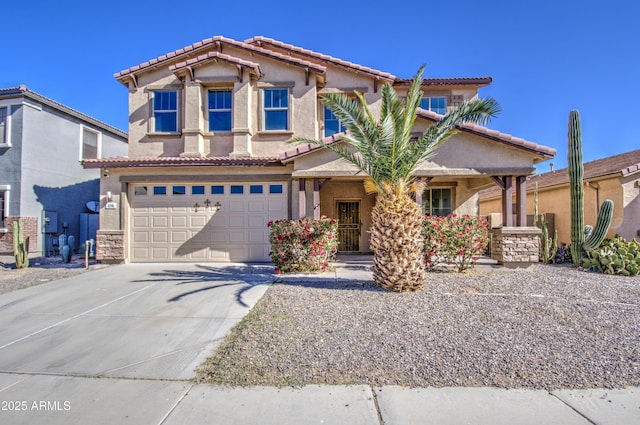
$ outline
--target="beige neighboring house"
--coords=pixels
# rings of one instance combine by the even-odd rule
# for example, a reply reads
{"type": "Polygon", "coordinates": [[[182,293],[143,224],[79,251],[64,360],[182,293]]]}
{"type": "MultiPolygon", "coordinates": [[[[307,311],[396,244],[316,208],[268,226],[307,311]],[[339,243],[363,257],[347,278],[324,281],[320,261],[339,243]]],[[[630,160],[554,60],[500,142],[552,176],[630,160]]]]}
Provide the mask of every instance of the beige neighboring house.
{"type": "MultiPolygon", "coordinates": [[[[335,142],[335,135],[343,130],[340,122],[320,103],[323,94],[362,92],[374,111],[380,108],[382,84],[389,83],[400,93],[407,91],[411,80],[261,36],[238,42],[218,35],[114,74],[129,91],[129,156],[84,161],[85,168],[101,168],[101,202],[98,258],[104,262],[269,261],[268,220],[328,216],[340,222],[340,252],[369,252],[370,212],[375,200],[362,189],[365,176],[327,150],[304,146],[292,147],[287,141],[296,136],[335,142]]],[[[556,150],[476,125],[466,125],[439,150],[435,159],[422,165],[417,173],[429,183],[426,191],[417,197],[426,214],[478,213],[478,190],[499,183],[509,195],[514,181],[521,192],[528,176],[534,172],[534,164],[552,158],[556,150]]],[[[490,77],[472,78],[425,78],[423,87],[424,97],[414,129],[419,135],[449,109],[478,96],[478,90],[492,82],[490,77]]],[[[524,198],[520,196],[518,205],[524,212],[524,198]]]]}
{"type": "MultiPolygon", "coordinates": [[[[618,234],[628,240],[635,239],[640,240],[640,149],[629,152],[584,163],[584,196],[585,224],[595,225],[598,209],[604,200],[611,199],[614,203],[614,211],[612,225],[606,237],[612,237],[618,234]]],[[[529,177],[527,185],[527,213],[534,215],[534,187],[538,184],[538,210],[540,214],[554,214],[555,227],[558,232],[559,241],[569,244],[571,228],[569,179],[568,169],[566,168],[529,177]]],[[[480,215],[501,212],[501,193],[493,187],[480,192],[480,215]]]]}

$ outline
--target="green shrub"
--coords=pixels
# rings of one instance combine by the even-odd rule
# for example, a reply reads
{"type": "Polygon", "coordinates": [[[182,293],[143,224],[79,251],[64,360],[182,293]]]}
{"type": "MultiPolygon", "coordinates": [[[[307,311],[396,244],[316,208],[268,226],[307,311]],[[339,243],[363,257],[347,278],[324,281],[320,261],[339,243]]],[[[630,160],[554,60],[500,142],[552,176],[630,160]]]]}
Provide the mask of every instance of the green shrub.
{"type": "Polygon", "coordinates": [[[423,231],[425,242],[425,258],[427,271],[431,271],[439,265],[444,264],[450,264],[455,266],[459,273],[468,268],[475,266],[478,256],[483,255],[487,248],[489,238],[488,231],[488,221],[484,218],[467,215],[460,216],[453,214],[446,217],[426,216],[423,223],[423,231]]]}
{"type": "Polygon", "coordinates": [[[326,270],[330,261],[336,253],[338,244],[337,233],[338,226],[336,220],[323,217],[318,220],[305,219],[301,220],[281,220],[269,222],[270,232],[269,238],[271,247],[270,257],[275,265],[276,274],[290,272],[316,272],[326,270]]]}
{"type": "Polygon", "coordinates": [[[613,241],[606,241],[598,248],[592,251],[588,251],[587,255],[583,261],[583,267],[587,268],[594,271],[599,271],[608,274],[619,274],[627,276],[635,276],[639,274],[640,270],[640,244],[635,239],[628,242],[624,239],[620,237],[616,237],[613,241]]]}

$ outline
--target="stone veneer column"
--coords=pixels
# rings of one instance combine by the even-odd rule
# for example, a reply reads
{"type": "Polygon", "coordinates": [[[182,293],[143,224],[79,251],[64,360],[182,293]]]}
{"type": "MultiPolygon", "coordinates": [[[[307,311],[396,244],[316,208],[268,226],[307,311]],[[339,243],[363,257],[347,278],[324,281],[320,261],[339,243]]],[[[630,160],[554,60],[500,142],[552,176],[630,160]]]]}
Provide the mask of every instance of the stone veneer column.
{"type": "Polygon", "coordinates": [[[96,259],[102,263],[113,264],[123,263],[125,261],[124,248],[124,230],[98,230],[96,238],[96,259]]]}
{"type": "Polygon", "coordinates": [[[503,227],[499,228],[491,229],[491,257],[500,264],[507,266],[526,266],[539,261],[539,235],[542,231],[537,227],[503,227]]]}

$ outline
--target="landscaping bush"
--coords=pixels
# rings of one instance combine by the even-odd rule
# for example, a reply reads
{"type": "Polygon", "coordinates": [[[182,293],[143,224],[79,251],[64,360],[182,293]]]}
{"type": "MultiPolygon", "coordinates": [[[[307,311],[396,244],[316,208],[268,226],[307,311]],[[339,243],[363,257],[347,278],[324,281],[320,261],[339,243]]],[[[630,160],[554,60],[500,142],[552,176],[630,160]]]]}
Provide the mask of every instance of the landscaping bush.
{"type": "Polygon", "coordinates": [[[603,242],[600,247],[592,251],[587,251],[586,256],[583,261],[583,267],[587,268],[593,271],[599,271],[608,274],[619,274],[627,276],[635,276],[639,274],[640,270],[640,244],[635,239],[628,242],[623,237],[617,237],[613,240],[603,242]]]}
{"type": "Polygon", "coordinates": [[[461,272],[470,267],[474,267],[478,256],[483,255],[487,248],[489,239],[488,228],[488,221],[484,218],[467,215],[459,216],[453,214],[446,217],[426,216],[423,223],[423,231],[425,242],[425,258],[427,271],[432,271],[436,266],[445,264],[454,265],[457,271],[461,272]]]}
{"type": "Polygon", "coordinates": [[[275,266],[275,273],[298,272],[316,272],[326,270],[330,261],[336,253],[338,244],[337,235],[338,226],[336,220],[323,217],[318,220],[305,219],[301,220],[281,220],[269,222],[271,251],[270,256],[275,266]]]}

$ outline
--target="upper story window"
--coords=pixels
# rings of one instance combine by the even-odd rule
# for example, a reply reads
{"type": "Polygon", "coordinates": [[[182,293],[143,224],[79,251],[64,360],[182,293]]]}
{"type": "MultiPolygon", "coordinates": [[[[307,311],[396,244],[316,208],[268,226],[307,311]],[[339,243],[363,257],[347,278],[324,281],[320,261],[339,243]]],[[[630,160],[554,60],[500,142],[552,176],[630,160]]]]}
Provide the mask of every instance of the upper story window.
{"type": "Polygon", "coordinates": [[[327,106],[324,106],[324,137],[327,137],[337,133],[344,132],[346,129],[342,123],[327,106]]]}
{"type": "Polygon", "coordinates": [[[10,118],[10,106],[5,107],[0,107],[0,146],[10,146],[9,134],[10,128],[9,122],[10,118]]]}
{"type": "Polygon", "coordinates": [[[420,108],[424,109],[429,110],[438,114],[442,115],[446,114],[447,106],[447,101],[446,97],[442,96],[436,97],[425,97],[421,100],[420,104],[420,108]]]}
{"type": "Polygon", "coordinates": [[[153,128],[154,132],[163,133],[178,132],[178,92],[174,90],[170,91],[166,91],[155,91],[153,95],[153,115],[154,123],[153,128]]]}
{"type": "Polygon", "coordinates": [[[289,88],[264,88],[264,130],[289,130],[289,88]]]}
{"type": "Polygon", "coordinates": [[[452,188],[434,188],[425,190],[423,194],[422,200],[423,214],[431,216],[449,216],[452,212],[452,188]]]}
{"type": "Polygon", "coordinates": [[[81,128],[81,160],[90,159],[97,159],[101,157],[100,150],[101,146],[101,135],[100,133],[83,126],[81,128]]]}
{"type": "Polygon", "coordinates": [[[209,131],[231,131],[232,127],[232,90],[210,90],[208,94],[209,131]]]}

